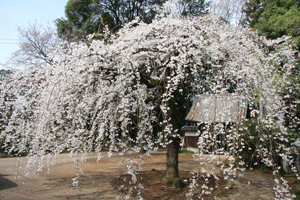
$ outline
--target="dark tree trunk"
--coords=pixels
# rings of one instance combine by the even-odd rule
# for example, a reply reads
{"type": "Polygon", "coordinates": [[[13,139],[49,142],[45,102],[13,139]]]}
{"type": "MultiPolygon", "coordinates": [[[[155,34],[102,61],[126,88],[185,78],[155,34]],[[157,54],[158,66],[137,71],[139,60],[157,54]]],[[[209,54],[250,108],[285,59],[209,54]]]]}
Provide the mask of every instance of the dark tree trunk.
{"type": "Polygon", "coordinates": [[[173,141],[171,143],[167,145],[167,159],[166,174],[166,178],[174,178],[179,177],[178,168],[178,154],[179,148],[180,138],[176,137],[177,138],[170,138],[168,139],[173,141]]]}
{"type": "MultiPolygon", "coordinates": [[[[171,136],[167,136],[167,143],[168,141],[167,150],[167,155],[166,174],[166,178],[175,178],[179,177],[178,166],[178,157],[180,142],[180,138],[178,137],[171,136]]],[[[167,114],[164,119],[168,121],[172,124],[172,135],[174,134],[175,130],[177,130],[181,128],[180,123],[180,119],[183,118],[184,119],[185,112],[182,112],[179,108],[181,107],[175,102],[180,102],[183,98],[178,90],[173,92],[174,97],[167,102],[167,107],[169,107],[167,114]]],[[[170,77],[171,73],[171,69],[170,68],[166,68],[166,77],[170,77]]]]}

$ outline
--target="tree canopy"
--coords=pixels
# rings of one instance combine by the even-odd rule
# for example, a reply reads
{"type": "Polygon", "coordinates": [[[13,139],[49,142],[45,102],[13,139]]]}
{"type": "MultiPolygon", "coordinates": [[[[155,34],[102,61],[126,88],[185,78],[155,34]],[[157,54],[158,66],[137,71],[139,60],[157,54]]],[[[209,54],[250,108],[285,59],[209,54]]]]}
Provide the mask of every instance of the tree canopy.
{"type": "MultiPolygon", "coordinates": [[[[130,22],[139,16],[142,21],[146,23],[151,23],[156,16],[157,12],[166,1],[164,0],[89,0],[69,0],[65,8],[66,19],[62,18],[56,20],[57,29],[58,35],[62,38],[81,38],[93,33],[102,33],[103,30],[106,24],[109,30],[114,33],[121,28],[123,24],[130,22]]],[[[181,0],[177,2],[177,6],[181,15],[188,16],[195,16],[209,12],[208,11],[209,3],[204,0],[181,0]]]]}
{"type": "MultiPolygon", "coordinates": [[[[178,153],[180,134],[176,125],[177,119],[174,110],[178,105],[177,98],[183,96],[188,100],[198,94],[220,94],[237,93],[243,95],[248,101],[252,118],[260,122],[255,130],[260,139],[254,141],[257,147],[253,153],[263,163],[274,170],[275,175],[279,174],[280,166],[277,162],[278,155],[287,159],[294,149],[289,145],[296,138],[288,132],[294,127],[284,125],[286,116],[294,120],[298,120],[284,104],[286,99],[279,92],[290,87],[290,76],[295,64],[294,52],[291,44],[285,37],[270,41],[247,29],[242,30],[236,29],[210,15],[191,18],[176,18],[169,15],[166,17],[160,16],[150,24],[143,23],[138,19],[126,24],[119,30],[118,37],[112,38],[109,45],[99,39],[88,42],[65,42],[57,45],[54,51],[57,56],[55,64],[46,68],[34,68],[21,70],[4,79],[0,87],[1,121],[1,135],[5,140],[5,145],[9,153],[21,153],[25,152],[31,157],[28,164],[28,172],[36,172],[51,164],[51,159],[45,159],[67,150],[72,155],[79,153],[87,154],[92,151],[97,152],[100,160],[103,148],[108,145],[110,154],[114,151],[119,151],[123,155],[127,153],[135,153],[143,151],[145,155],[149,155],[161,146],[168,146],[168,154],[178,153]],[[263,101],[263,118],[260,107],[263,101]]],[[[228,148],[220,147],[214,148],[218,142],[216,135],[225,134],[225,128],[221,125],[214,129],[206,128],[199,136],[200,159],[202,164],[210,165],[216,154],[220,151],[229,157],[229,166],[222,165],[223,179],[236,176],[238,171],[250,166],[244,162],[242,151],[247,147],[244,137],[253,138],[252,133],[247,132],[246,120],[226,133],[224,140],[228,148]],[[201,157],[205,152],[210,155],[201,157]]],[[[142,156],[134,159],[127,158],[123,160],[127,165],[128,173],[132,175],[132,181],[136,183],[136,172],[141,168],[142,156]]],[[[278,198],[291,197],[286,182],[276,178],[277,186],[275,191],[278,198]]],[[[167,176],[174,177],[178,176],[178,163],[167,163],[167,176]]],[[[192,195],[196,182],[192,183],[188,197],[192,195]]],[[[218,176],[215,174],[205,173],[198,176],[218,176]]],[[[78,180],[79,175],[73,179],[78,180]]]]}
{"type": "Polygon", "coordinates": [[[111,0],[107,1],[97,0],[69,0],[65,8],[65,14],[67,19],[61,18],[56,20],[57,27],[57,31],[60,37],[75,38],[81,38],[93,33],[98,33],[102,31],[105,25],[108,25],[109,30],[116,31],[124,24],[130,22],[138,16],[146,23],[151,23],[155,16],[157,7],[161,6],[166,1],[162,0],[111,0]]]}
{"type": "Polygon", "coordinates": [[[181,0],[179,1],[177,6],[181,14],[181,15],[186,16],[198,16],[202,14],[208,13],[209,4],[210,3],[204,0],[181,0]]]}
{"type": "Polygon", "coordinates": [[[66,5],[65,8],[65,15],[67,19],[61,18],[56,20],[57,29],[58,35],[62,38],[80,38],[86,35],[91,34],[98,31],[99,26],[101,22],[101,15],[100,17],[101,11],[96,10],[94,6],[93,5],[93,1],[91,0],[69,0],[66,5]]]}
{"type": "Polygon", "coordinates": [[[261,5],[261,0],[251,0],[245,3],[245,8],[243,9],[243,13],[245,13],[245,16],[243,20],[242,18],[241,24],[245,27],[249,27],[253,28],[254,26],[257,22],[263,10],[263,8],[261,5]]]}
{"type": "Polygon", "coordinates": [[[300,36],[299,31],[300,25],[300,16],[299,1],[295,0],[280,0],[276,1],[268,0],[257,0],[253,1],[249,1],[245,10],[246,15],[245,24],[258,30],[261,34],[266,36],[271,39],[274,39],[283,36],[283,35],[292,36],[295,42],[299,47],[300,41],[300,36]]]}

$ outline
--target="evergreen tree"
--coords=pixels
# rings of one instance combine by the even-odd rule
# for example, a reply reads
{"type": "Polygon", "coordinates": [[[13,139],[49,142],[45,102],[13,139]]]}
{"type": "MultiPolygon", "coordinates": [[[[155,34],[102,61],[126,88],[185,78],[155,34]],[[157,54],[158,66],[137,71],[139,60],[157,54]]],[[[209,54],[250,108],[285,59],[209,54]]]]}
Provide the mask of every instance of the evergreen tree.
{"type": "Polygon", "coordinates": [[[107,24],[109,31],[115,32],[122,27],[122,25],[131,21],[138,16],[146,23],[151,23],[155,16],[156,12],[155,10],[157,6],[160,6],[166,1],[162,0],[107,0],[69,0],[65,7],[65,11],[66,19],[62,18],[57,19],[56,22],[58,35],[62,38],[67,39],[73,39],[84,38],[88,35],[94,33],[101,33],[107,24]]]}
{"type": "Polygon", "coordinates": [[[248,26],[255,29],[259,31],[260,34],[265,36],[271,39],[275,39],[284,35],[291,36],[293,40],[299,47],[300,43],[300,31],[299,33],[300,25],[300,14],[299,1],[297,0],[251,0],[246,4],[246,8],[244,12],[246,16],[243,21],[244,26],[248,26]]]}
{"type": "Polygon", "coordinates": [[[59,36],[64,39],[79,38],[83,38],[87,35],[97,32],[100,24],[103,19],[101,21],[101,15],[100,11],[96,10],[93,4],[93,0],[69,0],[65,8],[65,15],[67,19],[60,18],[55,21],[57,26],[57,32],[59,36]]]}
{"type": "Polygon", "coordinates": [[[243,10],[243,11],[245,15],[244,19],[242,19],[241,23],[243,27],[249,27],[253,28],[256,23],[257,23],[261,13],[262,13],[263,9],[263,8],[261,5],[261,0],[249,0],[249,1],[245,3],[245,7],[243,10]]]}

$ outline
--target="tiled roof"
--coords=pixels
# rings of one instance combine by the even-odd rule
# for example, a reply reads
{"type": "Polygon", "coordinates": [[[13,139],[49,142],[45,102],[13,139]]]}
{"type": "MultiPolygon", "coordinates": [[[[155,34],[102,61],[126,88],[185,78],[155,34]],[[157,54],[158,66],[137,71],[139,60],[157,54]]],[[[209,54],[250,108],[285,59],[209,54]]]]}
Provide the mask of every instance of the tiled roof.
{"type": "Polygon", "coordinates": [[[196,96],[191,109],[186,118],[186,121],[199,122],[236,122],[241,120],[241,119],[246,117],[247,109],[247,102],[246,98],[240,95],[232,94],[226,95],[200,95],[196,96]]]}

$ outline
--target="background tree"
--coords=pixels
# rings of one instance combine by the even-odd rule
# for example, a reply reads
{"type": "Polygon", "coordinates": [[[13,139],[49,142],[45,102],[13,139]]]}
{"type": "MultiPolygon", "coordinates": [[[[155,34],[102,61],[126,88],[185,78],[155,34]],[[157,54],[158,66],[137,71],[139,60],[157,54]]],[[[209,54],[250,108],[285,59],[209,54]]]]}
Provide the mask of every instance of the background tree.
{"type": "Polygon", "coordinates": [[[178,1],[174,1],[173,3],[175,3],[181,15],[186,16],[197,16],[201,14],[205,14],[208,13],[209,9],[209,2],[208,2],[204,0],[182,0],[178,1]]]}
{"type": "Polygon", "coordinates": [[[280,0],[276,1],[266,0],[262,0],[260,1],[251,1],[247,3],[247,7],[244,11],[246,14],[244,21],[246,26],[247,25],[258,30],[260,34],[264,35],[268,38],[273,39],[284,36],[283,35],[291,36],[299,48],[300,42],[300,35],[299,31],[300,25],[300,13],[299,2],[296,0],[280,0]]]}
{"type": "Polygon", "coordinates": [[[133,20],[138,16],[146,23],[151,23],[154,18],[156,13],[156,9],[160,6],[162,6],[165,1],[166,0],[107,0],[109,1],[103,0],[95,0],[96,4],[98,8],[99,9],[109,13],[114,19],[115,25],[120,26],[133,20]]]}
{"type": "Polygon", "coordinates": [[[108,25],[109,30],[116,32],[122,25],[131,21],[138,16],[146,23],[151,23],[155,16],[157,7],[162,5],[165,1],[163,0],[104,0],[106,1],[99,0],[69,0],[65,8],[66,19],[61,18],[56,20],[57,28],[58,35],[62,38],[84,38],[86,35],[94,33],[101,33],[105,25],[108,25]]]}
{"type": "Polygon", "coordinates": [[[17,27],[19,35],[19,49],[13,53],[11,58],[6,65],[8,66],[12,66],[12,68],[18,67],[26,67],[52,65],[54,64],[54,55],[49,52],[59,41],[54,29],[49,25],[42,24],[37,22],[30,24],[26,27],[17,27]]]}
{"type": "Polygon", "coordinates": [[[93,1],[91,0],[69,0],[66,5],[65,8],[65,15],[67,19],[61,18],[56,20],[57,30],[58,35],[62,38],[81,38],[89,34],[90,34],[94,33],[98,31],[98,28],[101,17],[99,16],[100,12],[100,11],[95,9],[93,5],[93,1]]]}
{"type": "Polygon", "coordinates": [[[240,26],[240,20],[241,20],[243,16],[243,12],[242,12],[246,2],[246,0],[212,0],[210,3],[210,13],[216,15],[227,22],[235,26],[240,26]]]}
{"type": "Polygon", "coordinates": [[[246,2],[243,10],[244,16],[241,20],[241,25],[244,27],[249,27],[254,28],[254,25],[257,23],[260,16],[263,11],[263,7],[261,3],[261,0],[250,0],[246,2]]]}

